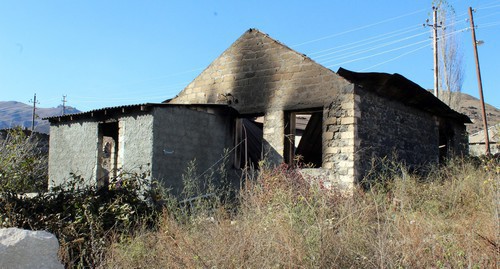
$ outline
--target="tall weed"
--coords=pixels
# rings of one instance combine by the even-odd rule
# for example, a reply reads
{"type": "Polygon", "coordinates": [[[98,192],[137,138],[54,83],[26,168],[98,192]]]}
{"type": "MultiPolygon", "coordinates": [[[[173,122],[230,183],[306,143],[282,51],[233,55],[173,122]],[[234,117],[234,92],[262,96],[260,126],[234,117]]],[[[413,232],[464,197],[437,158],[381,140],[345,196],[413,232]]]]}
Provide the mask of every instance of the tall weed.
{"type": "Polygon", "coordinates": [[[227,214],[226,209],[216,210],[211,218],[192,218],[187,222],[180,222],[170,214],[164,213],[157,232],[145,231],[134,237],[114,242],[106,256],[106,266],[115,268],[134,267],[178,268],[197,267],[231,268],[235,267],[256,268],[284,267],[289,268],[443,268],[469,267],[474,268],[495,268],[498,264],[499,246],[498,229],[498,173],[495,169],[487,169],[468,161],[456,160],[425,176],[410,174],[404,169],[393,169],[396,173],[383,172],[382,185],[374,185],[368,190],[355,190],[350,196],[337,190],[328,190],[317,184],[305,181],[300,175],[300,171],[283,165],[274,169],[264,168],[253,175],[239,194],[239,205],[234,214],[227,214]]]}

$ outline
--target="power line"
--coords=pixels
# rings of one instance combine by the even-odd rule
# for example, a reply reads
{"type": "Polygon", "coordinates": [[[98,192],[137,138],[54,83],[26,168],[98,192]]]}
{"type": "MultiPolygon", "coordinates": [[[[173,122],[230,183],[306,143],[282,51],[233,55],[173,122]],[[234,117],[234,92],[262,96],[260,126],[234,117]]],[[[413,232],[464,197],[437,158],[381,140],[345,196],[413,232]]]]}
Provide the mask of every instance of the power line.
{"type": "Polygon", "coordinates": [[[395,20],[415,14],[425,11],[425,9],[421,9],[413,12],[394,17],[387,19],[374,23],[362,26],[349,30],[348,30],[338,33],[326,36],[311,40],[297,44],[290,46],[292,47],[296,47],[312,43],[323,40],[342,35],[360,30],[362,30],[370,27],[388,22],[395,20]]]}
{"type": "Polygon", "coordinates": [[[334,64],[327,66],[329,68],[335,66],[343,65],[344,64],[366,59],[385,54],[387,54],[387,53],[399,50],[409,47],[417,45],[422,43],[427,42],[427,40],[423,40],[423,41],[416,42],[411,44],[388,50],[378,53],[369,55],[364,57],[362,57],[347,61],[339,63],[334,64]]]}
{"type": "Polygon", "coordinates": [[[362,43],[362,45],[354,46],[356,47],[368,44],[372,44],[372,43],[390,38],[406,33],[414,31],[421,28],[419,25],[419,27],[415,26],[411,26],[403,29],[398,30],[387,33],[382,34],[368,38],[353,42],[326,49],[320,51],[309,53],[306,55],[310,56],[337,49],[347,47],[351,47],[356,44],[362,43]],[[412,29],[413,30],[408,30],[408,29],[412,29]],[[383,37],[386,36],[388,37],[383,37]],[[366,42],[369,41],[371,42],[366,42]]]}
{"type": "Polygon", "coordinates": [[[421,33],[417,34],[407,37],[392,41],[381,44],[373,47],[360,50],[349,53],[342,56],[330,57],[326,59],[322,60],[325,62],[329,62],[333,60],[345,59],[346,58],[357,55],[361,54],[378,49],[404,41],[423,35],[428,33],[424,32],[426,33],[421,33]]]}
{"type": "MultiPolygon", "coordinates": [[[[383,51],[375,54],[371,54],[367,56],[363,57],[361,57],[351,60],[326,66],[328,68],[345,64],[362,60],[389,53],[395,51],[414,46],[423,43],[428,42],[428,40],[424,40],[416,42],[410,44],[399,47],[392,49],[383,51]]],[[[447,36],[449,36],[468,29],[469,28],[465,28],[463,29],[457,30],[446,35],[447,36]]]]}
{"type": "Polygon", "coordinates": [[[405,53],[399,55],[395,57],[385,61],[371,66],[363,69],[359,71],[366,71],[372,69],[372,68],[380,66],[384,64],[395,60],[403,57],[410,54],[427,47],[431,45],[429,44],[427,44],[418,48],[405,53]]]}

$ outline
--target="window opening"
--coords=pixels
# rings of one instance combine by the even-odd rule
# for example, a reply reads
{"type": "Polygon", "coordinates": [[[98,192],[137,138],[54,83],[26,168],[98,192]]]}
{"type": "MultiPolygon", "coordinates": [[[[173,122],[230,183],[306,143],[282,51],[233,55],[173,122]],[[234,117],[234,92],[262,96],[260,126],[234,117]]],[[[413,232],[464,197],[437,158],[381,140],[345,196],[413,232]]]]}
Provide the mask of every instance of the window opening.
{"type": "Polygon", "coordinates": [[[290,112],[285,114],[285,150],[284,154],[285,162],[292,165],[296,165],[298,162],[308,166],[318,168],[322,166],[322,136],[323,114],[322,110],[314,110],[316,111],[290,112]]]}

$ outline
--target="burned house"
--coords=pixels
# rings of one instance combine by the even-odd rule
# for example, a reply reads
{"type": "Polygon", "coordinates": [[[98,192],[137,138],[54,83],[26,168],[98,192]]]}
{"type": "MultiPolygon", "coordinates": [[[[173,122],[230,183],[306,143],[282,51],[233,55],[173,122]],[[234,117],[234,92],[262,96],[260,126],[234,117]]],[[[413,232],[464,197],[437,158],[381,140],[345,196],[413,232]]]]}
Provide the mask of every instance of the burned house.
{"type": "Polygon", "coordinates": [[[49,164],[49,178],[57,182],[65,178],[71,172],[80,172],[82,176],[98,180],[109,170],[118,168],[133,169],[139,166],[149,166],[151,177],[165,182],[167,186],[177,188],[181,181],[180,177],[190,159],[201,160],[200,171],[211,166],[220,156],[224,148],[232,149],[232,168],[237,169],[247,166],[256,166],[263,158],[269,164],[304,162],[313,168],[308,171],[326,178],[329,183],[349,187],[363,179],[371,167],[371,160],[376,157],[393,156],[411,167],[436,163],[452,154],[465,154],[467,150],[467,137],[464,123],[471,122],[467,116],[454,111],[427,91],[399,74],[371,73],[357,73],[342,69],[334,72],[255,29],[249,29],[174,98],[159,104],[149,104],[102,109],[78,114],[51,118],[51,141],[49,164]],[[111,144],[108,156],[108,169],[102,167],[104,140],[111,144]]]}

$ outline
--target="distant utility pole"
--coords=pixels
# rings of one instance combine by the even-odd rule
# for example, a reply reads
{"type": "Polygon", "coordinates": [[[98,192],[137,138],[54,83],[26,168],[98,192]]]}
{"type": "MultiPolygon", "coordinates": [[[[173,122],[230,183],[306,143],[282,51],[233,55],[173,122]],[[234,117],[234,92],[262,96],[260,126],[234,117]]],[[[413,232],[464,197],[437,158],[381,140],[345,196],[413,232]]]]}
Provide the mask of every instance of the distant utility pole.
{"type": "Polygon", "coordinates": [[[63,95],[62,104],[63,102],[62,109],[62,115],[66,115],[65,114],[66,107],[65,104],[67,101],[66,99],[67,95],[63,95]]]}
{"type": "Polygon", "coordinates": [[[427,19],[427,24],[424,24],[424,26],[429,26],[433,28],[433,42],[434,62],[434,95],[439,98],[439,91],[438,66],[438,40],[437,29],[442,25],[438,25],[437,18],[437,7],[432,6],[433,12],[433,24],[428,24],[428,20],[427,19]]]}
{"type": "Polygon", "coordinates": [[[489,155],[490,153],[489,138],[487,120],[486,116],[484,100],[483,95],[482,82],[479,61],[478,56],[476,36],[475,33],[475,27],[473,19],[473,15],[472,11],[473,11],[471,7],[469,7],[469,13],[471,29],[473,46],[474,48],[476,68],[476,73],[477,73],[479,93],[481,104],[483,123],[484,132],[485,134],[485,138],[486,154],[489,155]]]}
{"type": "Polygon", "coordinates": [[[32,121],[31,131],[33,132],[34,130],[35,121],[36,113],[36,104],[40,104],[39,103],[36,98],[36,92],[33,99],[28,102],[33,103],[32,121]]]}

